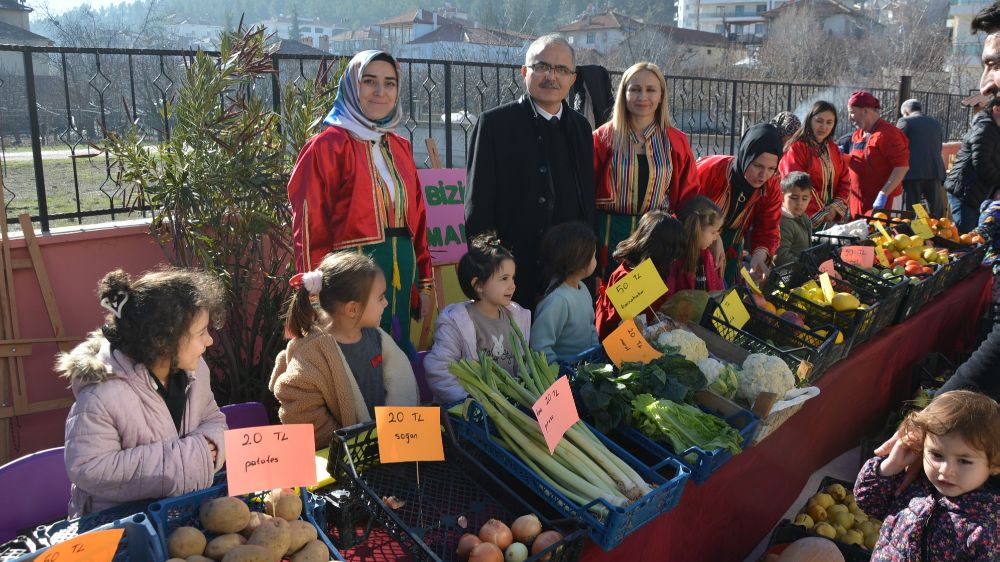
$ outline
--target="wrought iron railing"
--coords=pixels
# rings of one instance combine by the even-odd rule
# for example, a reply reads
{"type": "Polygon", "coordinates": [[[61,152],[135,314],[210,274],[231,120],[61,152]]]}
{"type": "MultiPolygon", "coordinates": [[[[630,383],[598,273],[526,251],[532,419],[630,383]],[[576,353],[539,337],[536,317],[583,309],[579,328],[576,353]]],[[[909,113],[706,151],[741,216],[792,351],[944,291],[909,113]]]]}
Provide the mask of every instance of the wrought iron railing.
{"type": "MultiPolygon", "coordinates": [[[[54,226],[141,217],[145,211],[130,188],[116,183],[108,157],[93,150],[107,131],[123,132],[136,120],[150,143],[170,136],[171,126],[164,110],[184,79],[185,69],[195,54],[190,51],[136,49],[91,49],[0,45],[0,165],[3,170],[5,211],[12,226],[16,215],[27,211],[44,232],[54,226]]],[[[446,167],[465,167],[466,146],[478,115],[491,108],[518,99],[524,91],[518,65],[451,61],[402,59],[400,94],[403,117],[398,131],[410,138],[418,166],[430,165],[425,139],[434,138],[446,167]]],[[[803,115],[815,99],[826,99],[843,108],[853,87],[762,82],[679,76],[668,77],[668,106],[676,126],[688,134],[696,156],[733,152],[744,128],[788,109],[803,115]]],[[[260,79],[253,94],[262,96],[279,109],[282,83],[314,77],[324,56],[276,55],[273,60],[278,72],[260,79]]],[[[913,91],[912,96],[922,101],[926,112],[942,121],[949,139],[959,138],[967,128],[968,114],[960,103],[961,95],[913,91]]],[[[883,101],[888,118],[898,105],[896,89],[869,89],[883,101]]],[[[837,135],[850,131],[845,112],[841,112],[837,135]]],[[[616,86],[622,73],[612,72],[616,86]]]]}

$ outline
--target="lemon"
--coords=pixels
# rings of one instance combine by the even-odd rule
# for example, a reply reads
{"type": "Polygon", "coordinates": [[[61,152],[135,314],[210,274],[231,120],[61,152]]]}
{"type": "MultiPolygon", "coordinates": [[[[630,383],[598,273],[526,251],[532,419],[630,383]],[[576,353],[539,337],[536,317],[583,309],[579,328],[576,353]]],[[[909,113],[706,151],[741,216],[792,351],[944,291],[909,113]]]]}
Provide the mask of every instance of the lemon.
{"type": "Polygon", "coordinates": [[[836,293],[831,302],[832,307],[839,312],[854,310],[858,309],[861,303],[855,296],[849,293],[836,293]]]}

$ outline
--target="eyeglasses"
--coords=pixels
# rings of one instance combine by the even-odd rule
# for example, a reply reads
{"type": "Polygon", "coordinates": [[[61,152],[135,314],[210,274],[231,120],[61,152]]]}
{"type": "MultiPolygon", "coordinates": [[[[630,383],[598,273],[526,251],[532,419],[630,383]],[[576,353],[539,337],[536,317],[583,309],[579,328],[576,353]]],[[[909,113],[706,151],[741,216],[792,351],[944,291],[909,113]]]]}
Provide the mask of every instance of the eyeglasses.
{"type": "Polygon", "coordinates": [[[576,74],[576,70],[563,65],[554,65],[544,62],[538,62],[526,66],[536,72],[543,74],[553,71],[560,76],[571,76],[576,74]]]}

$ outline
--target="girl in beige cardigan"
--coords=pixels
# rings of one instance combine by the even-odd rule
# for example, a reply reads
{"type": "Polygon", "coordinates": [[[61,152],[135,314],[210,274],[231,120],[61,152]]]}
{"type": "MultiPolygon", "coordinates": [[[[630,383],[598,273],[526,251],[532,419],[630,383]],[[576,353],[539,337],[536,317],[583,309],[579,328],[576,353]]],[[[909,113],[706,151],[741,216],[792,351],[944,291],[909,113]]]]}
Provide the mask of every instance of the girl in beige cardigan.
{"type": "Polygon", "coordinates": [[[291,338],[286,349],[278,355],[269,386],[280,404],[279,416],[283,424],[310,423],[314,426],[317,449],[327,447],[335,429],[372,420],[375,406],[419,404],[415,378],[407,356],[379,326],[381,315],[387,304],[385,296],[386,282],[382,272],[368,256],[355,252],[344,251],[327,255],[317,270],[294,276],[291,282],[299,288],[287,312],[286,331],[291,338]],[[309,299],[317,295],[321,311],[316,310],[309,299]]]}

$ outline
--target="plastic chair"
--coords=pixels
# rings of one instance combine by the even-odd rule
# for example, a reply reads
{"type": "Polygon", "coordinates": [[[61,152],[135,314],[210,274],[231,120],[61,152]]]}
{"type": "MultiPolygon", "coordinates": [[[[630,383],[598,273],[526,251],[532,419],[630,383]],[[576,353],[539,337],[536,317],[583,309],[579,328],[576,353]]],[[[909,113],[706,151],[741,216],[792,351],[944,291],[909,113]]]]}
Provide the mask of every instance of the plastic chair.
{"type": "Polygon", "coordinates": [[[426,379],[426,375],[424,365],[424,359],[429,351],[422,351],[417,353],[411,364],[417,382],[419,397],[421,404],[429,404],[433,399],[433,394],[426,379]]]}
{"type": "Polygon", "coordinates": [[[0,544],[16,537],[19,530],[32,528],[38,525],[66,518],[71,486],[66,470],[63,446],[44,450],[16,459],[0,467],[0,489],[19,492],[5,494],[4,507],[0,512],[0,544]]]}
{"type": "Polygon", "coordinates": [[[228,428],[233,429],[270,425],[270,423],[265,406],[259,402],[247,402],[228,405],[219,408],[225,414],[228,428]]]}

